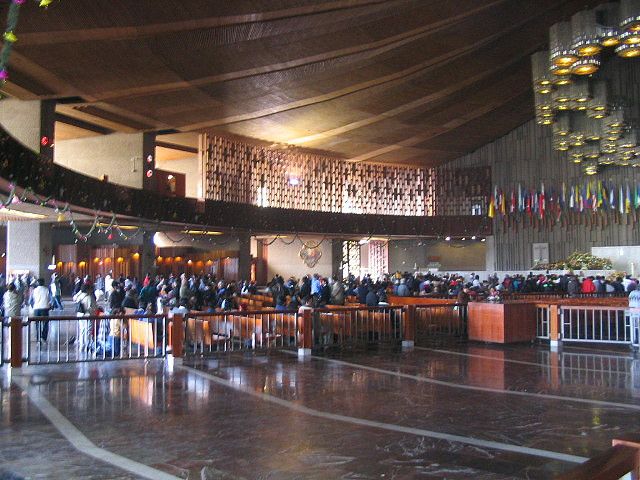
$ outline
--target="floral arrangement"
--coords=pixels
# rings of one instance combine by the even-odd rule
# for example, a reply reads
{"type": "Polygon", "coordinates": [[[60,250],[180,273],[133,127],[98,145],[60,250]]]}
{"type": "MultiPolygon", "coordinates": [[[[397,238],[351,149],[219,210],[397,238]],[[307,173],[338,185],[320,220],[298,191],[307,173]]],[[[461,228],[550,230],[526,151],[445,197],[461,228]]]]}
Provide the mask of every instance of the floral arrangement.
{"type": "Polygon", "coordinates": [[[608,270],[612,268],[612,263],[610,259],[595,256],[589,253],[576,251],[570,255],[567,259],[556,262],[536,264],[533,269],[536,270],[608,270]]]}

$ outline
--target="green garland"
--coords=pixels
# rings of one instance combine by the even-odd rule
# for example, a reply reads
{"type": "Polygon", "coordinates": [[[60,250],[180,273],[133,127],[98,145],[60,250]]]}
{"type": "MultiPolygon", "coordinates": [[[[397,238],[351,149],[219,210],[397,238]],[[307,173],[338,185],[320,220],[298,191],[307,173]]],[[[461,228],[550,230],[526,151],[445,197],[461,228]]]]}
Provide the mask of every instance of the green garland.
{"type": "MultiPolygon", "coordinates": [[[[7,68],[9,63],[9,59],[13,46],[18,39],[15,32],[17,28],[21,6],[27,1],[25,0],[12,0],[8,12],[6,26],[3,36],[3,44],[2,49],[0,52],[0,81],[5,82],[8,80],[9,76],[7,68]]],[[[54,0],[36,0],[39,4],[40,7],[47,8],[54,0]]]]}

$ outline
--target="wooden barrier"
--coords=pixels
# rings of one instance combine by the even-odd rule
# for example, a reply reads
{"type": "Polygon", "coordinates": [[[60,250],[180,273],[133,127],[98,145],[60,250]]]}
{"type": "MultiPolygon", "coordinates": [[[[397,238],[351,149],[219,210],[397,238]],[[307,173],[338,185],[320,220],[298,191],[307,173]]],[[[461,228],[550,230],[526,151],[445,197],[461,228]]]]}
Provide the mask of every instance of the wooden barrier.
{"type": "Polygon", "coordinates": [[[591,459],[572,470],[556,477],[556,480],[618,480],[624,477],[629,473],[633,474],[633,478],[639,478],[640,474],[640,437],[636,436],[612,440],[612,447],[603,454],[591,459]]]}

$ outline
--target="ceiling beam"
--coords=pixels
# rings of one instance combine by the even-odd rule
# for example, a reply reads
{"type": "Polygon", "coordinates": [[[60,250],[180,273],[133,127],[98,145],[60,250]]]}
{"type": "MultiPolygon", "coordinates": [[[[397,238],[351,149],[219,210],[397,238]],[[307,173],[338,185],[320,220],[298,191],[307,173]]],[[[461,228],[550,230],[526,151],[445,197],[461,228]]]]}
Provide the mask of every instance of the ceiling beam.
{"type": "Polygon", "coordinates": [[[55,121],[72,126],[104,135],[110,134],[115,132],[115,130],[93,124],[89,122],[80,119],[74,118],[64,114],[60,113],[55,113],[55,121]]]}
{"type": "Polygon", "coordinates": [[[178,151],[181,151],[193,154],[198,154],[198,148],[191,147],[167,142],[160,141],[156,141],[154,146],[158,147],[165,148],[178,151]]]}

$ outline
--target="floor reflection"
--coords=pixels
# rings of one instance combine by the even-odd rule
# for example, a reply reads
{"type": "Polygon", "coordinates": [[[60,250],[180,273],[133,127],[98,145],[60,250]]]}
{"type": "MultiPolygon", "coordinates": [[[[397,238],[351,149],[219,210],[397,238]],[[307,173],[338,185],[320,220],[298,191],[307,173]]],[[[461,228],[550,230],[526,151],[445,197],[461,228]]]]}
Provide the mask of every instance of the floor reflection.
{"type": "MultiPolygon", "coordinates": [[[[417,349],[411,352],[388,350],[333,355],[305,360],[281,352],[268,355],[229,354],[187,362],[198,370],[168,369],[161,361],[97,363],[38,368],[27,372],[30,384],[93,443],[116,453],[184,478],[222,478],[226,475],[248,478],[364,478],[429,476],[435,478],[547,478],[572,466],[568,463],[533,455],[479,448],[461,443],[349,424],[349,417],[573,455],[592,456],[607,448],[612,438],[640,430],[640,416],[630,407],[640,407],[638,360],[625,351],[592,353],[574,348],[555,352],[539,346],[500,347],[481,345],[464,345],[451,348],[417,349]],[[341,415],[348,420],[339,422],[287,408],[287,402],[317,411],[341,415]],[[573,403],[571,399],[604,400],[612,404],[573,403]],[[197,372],[204,372],[228,382],[228,386],[209,380],[197,372]],[[261,400],[264,395],[285,401],[278,405],[261,400]],[[464,389],[460,386],[482,387],[493,391],[464,389]],[[247,388],[259,396],[246,395],[247,388]],[[527,393],[516,397],[508,392],[527,393]]],[[[35,449],[45,441],[32,440],[39,435],[55,446],[55,465],[78,465],[67,478],[84,478],[84,470],[96,464],[72,448],[2,370],[0,374],[0,434],[22,446],[29,440],[35,449]]],[[[47,452],[32,465],[20,459],[15,446],[1,442],[0,458],[8,458],[12,471],[24,476],[36,476],[50,460],[47,452]]],[[[104,478],[117,477],[112,466],[102,465],[104,478]]]]}

